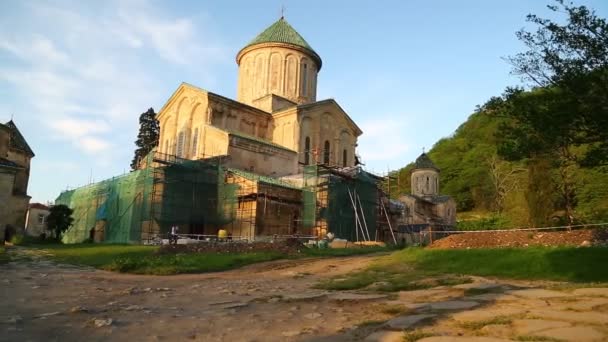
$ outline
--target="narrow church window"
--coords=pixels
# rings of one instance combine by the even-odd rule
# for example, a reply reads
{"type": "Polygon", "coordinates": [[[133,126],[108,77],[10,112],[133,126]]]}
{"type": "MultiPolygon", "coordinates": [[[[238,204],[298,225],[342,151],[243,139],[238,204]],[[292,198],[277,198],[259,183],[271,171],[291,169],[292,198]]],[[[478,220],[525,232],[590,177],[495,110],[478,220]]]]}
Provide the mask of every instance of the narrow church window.
{"type": "Polygon", "coordinates": [[[184,147],[184,141],[185,135],[183,131],[179,133],[178,138],[177,147],[177,151],[176,153],[178,157],[183,157],[184,147]]]}
{"type": "Polygon", "coordinates": [[[305,165],[309,165],[310,163],[310,137],[306,137],[305,139],[304,154],[304,163],[305,165]]]}
{"type": "Polygon", "coordinates": [[[325,164],[329,164],[330,160],[330,142],[326,140],[324,146],[324,162],[325,164]]]}
{"type": "Polygon", "coordinates": [[[196,156],[197,152],[198,134],[198,128],[196,128],[194,132],[193,140],[192,145],[192,155],[193,157],[196,156]]]}
{"type": "Polygon", "coordinates": [[[347,165],[347,151],[345,148],[343,151],[343,167],[346,167],[347,165]]]}
{"type": "Polygon", "coordinates": [[[429,178],[427,175],[426,180],[426,189],[428,193],[429,190],[429,178]]]}
{"type": "Polygon", "coordinates": [[[307,68],[307,64],[303,63],[301,66],[301,94],[302,96],[306,96],[307,94],[307,83],[308,85],[307,79],[307,75],[308,73],[307,68]]]}

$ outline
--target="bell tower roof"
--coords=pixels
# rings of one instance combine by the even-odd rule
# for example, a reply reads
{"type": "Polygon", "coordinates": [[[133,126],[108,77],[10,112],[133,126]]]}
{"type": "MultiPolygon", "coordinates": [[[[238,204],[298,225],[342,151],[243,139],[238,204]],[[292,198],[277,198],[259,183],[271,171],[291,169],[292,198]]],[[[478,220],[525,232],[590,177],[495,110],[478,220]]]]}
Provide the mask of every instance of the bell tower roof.
{"type": "Polygon", "coordinates": [[[439,172],[440,171],[438,167],[433,163],[426,153],[423,152],[416,160],[414,169],[433,169],[439,172]]]}
{"type": "Polygon", "coordinates": [[[238,58],[245,49],[255,45],[269,43],[280,43],[292,45],[306,50],[316,61],[318,65],[318,69],[320,69],[322,62],[320,57],[306,41],[282,16],[281,18],[271,25],[258,35],[244,47],[239,52],[237,55],[237,61],[238,63],[238,58]]]}

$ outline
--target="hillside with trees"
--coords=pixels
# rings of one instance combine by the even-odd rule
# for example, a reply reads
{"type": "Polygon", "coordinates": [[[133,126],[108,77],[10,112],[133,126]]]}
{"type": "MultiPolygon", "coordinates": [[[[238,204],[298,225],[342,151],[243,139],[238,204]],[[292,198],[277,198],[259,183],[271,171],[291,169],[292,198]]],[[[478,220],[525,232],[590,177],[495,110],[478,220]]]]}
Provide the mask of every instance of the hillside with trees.
{"type": "MultiPolygon", "coordinates": [[[[494,97],[480,107],[449,137],[439,140],[428,153],[440,170],[441,193],[453,196],[458,204],[460,227],[467,230],[477,225],[487,227],[541,226],[597,222],[608,222],[608,22],[584,6],[575,6],[559,0],[548,9],[566,16],[564,25],[530,14],[527,19],[538,27],[535,32],[520,31],[516,34],[528,50],[505,59],[513,68],[513,72],[525,81],[524,87],[508,87],[502,95],[494,97]]],[[[391,189],[392,194],[409,192],[411,164],[392,173],[398,179],[397,186],[391,189]]]]}

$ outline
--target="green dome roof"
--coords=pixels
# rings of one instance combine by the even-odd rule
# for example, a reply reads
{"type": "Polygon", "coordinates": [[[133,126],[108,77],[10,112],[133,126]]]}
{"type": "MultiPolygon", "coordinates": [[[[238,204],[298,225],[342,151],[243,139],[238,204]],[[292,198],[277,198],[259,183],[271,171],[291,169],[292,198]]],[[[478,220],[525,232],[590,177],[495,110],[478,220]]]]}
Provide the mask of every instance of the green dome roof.
{"type": "Polygon", "coordinates": [[[317,61],[319,70],[321,67],[321,58],[305,40],[282,16],[281,18],[266,29],[246,45],[241,51],[242,51],[248,47],[259,44],[268,43],[282,43],[294,45],[306,49],[317,61]]]}
{"type": "Polygon", "coordinates": [[[439,169],[431,160],[426,153],[422,153],[416,160],[414,169],[433,169],[437,171],[439,171],[439,169]]]}

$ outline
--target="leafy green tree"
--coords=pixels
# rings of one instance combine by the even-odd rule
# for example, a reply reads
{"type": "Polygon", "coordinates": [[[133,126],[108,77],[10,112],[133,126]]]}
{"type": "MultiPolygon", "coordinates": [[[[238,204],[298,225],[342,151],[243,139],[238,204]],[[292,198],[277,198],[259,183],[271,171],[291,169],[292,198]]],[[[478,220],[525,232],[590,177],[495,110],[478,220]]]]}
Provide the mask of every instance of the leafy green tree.
{"type": "MultiPolygon", "coordinates": [[[[584,6],[575,6],[562,0],[556,0],[556,4],[547,7],[552,11],[559,14],[565,14],[566,20],[564,24],[530,14],[526,19],[537,26],[537,30],[533,32],[522,30],[517,33],[518,38],[526,45],[528,50],[506,59],[513,67],[513,73],[521,76],[535,86],[544,88],[546,93],[542,97],[545,101],[567,103],[567,109],[561,112],[559,118],[562,128],[567,124],[568,129],[561,132],[552,131],[543,135],[558,133],[560,138],[571,139],[580,144],[591,144],[587,154],[580,162],[585,165],[597,165],[608,161],[608,86],[608,22],[584,6]]],[[[529,120],[539,122],[541,118],[528,115],[529,120]]],[[[548,130],[543,129],[535,132],[541,135],[548,130]]]]}
{"type": "Polygon", "coordinates": [[[160,128],[158,120],[156,120],[156,114],[153,108],[149,108],[147,111],[141,114],[139,119],[140,127],[137,139],[135,143],[137,147],[135,151],[133,159],[131,163],[131,169],[136,170],[140,162],[154,147],[158,146],[160,132],[160,128]]]}
{"type": "Polygon", "coordinates": [[[67,206],[61,204],[52,206],[49,210],[49,214],[47,217],[47,229],[54,233],[57,240],[61,238],[62,233],[66,231],[72,224],[74,219],[72,218],[73,210],[67,206]]]}

